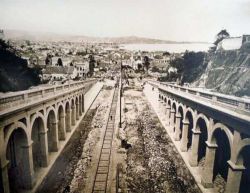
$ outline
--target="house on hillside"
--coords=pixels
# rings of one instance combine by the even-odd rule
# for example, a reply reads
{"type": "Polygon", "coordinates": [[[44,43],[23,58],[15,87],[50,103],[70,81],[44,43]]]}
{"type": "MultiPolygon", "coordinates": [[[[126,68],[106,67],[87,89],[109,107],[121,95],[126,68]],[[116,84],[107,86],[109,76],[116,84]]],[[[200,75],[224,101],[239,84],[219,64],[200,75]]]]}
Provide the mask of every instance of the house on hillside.
{"type": "Polygon", "coordinates": [[[221,42],[220,41],[217,47],[217,51],[224,50],[238,50],[244,47],[245,49],[245,47],[250,48],[250,35],[242,35],[244,36],[236,37],[231,37],[223,39],[221,42]]]}
{"type": "Polygon", "coordinates": [[[83,61],[85,62],[78,62],[73,65],[75,66],[77,73],[77,77],[80,78],[86,78],[89,72],[89,62],[87,61],[83,61]]]}
{"type": "Polygon", "coordinates": [[[77,71],[75,67],[73,66],[46,66],[42,71],[42,80],[45,81],[57,81],[68,80],[73,79],[77,77],[77,71]]]}

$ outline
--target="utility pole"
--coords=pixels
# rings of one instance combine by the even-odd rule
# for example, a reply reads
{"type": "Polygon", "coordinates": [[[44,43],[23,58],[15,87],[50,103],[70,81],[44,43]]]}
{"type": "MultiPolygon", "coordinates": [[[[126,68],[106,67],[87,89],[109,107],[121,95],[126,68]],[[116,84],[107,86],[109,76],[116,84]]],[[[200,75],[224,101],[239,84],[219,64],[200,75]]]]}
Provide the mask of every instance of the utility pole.
{"type": "Polygon", "coordinates": [[[122,103],[121,105],[122,101],[121,99],[122,97],[122,59],[121,57],[120,66],[120,115],[119,128],[122,128],[122,122],[121,118],[122,112],[122,103]]]}

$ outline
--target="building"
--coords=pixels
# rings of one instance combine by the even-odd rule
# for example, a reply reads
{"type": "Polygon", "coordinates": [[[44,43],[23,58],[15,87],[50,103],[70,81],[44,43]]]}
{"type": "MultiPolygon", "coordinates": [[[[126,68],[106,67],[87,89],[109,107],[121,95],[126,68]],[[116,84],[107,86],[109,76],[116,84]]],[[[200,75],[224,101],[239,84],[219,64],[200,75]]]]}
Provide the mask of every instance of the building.
{"type": "Polygon", "coordinates": [[[82,78],[86,78],[88,73],[89,73],[89,62],[87,61],[85,61],[81,63],[79,62],[80,63],[75,63],[74,65],[76,69],[77,73],[77,77],[82,78]]]}
{"type": "Polygon", "coordinates": [[[46,66],[42,71],[42,80],[45,81],[59,81],[73,79],[77,77],[77,71],[75,67],[73,66],[46,66]]]}
{"type": "Polygon", "coordinates": [[[4,39],[5,35],[4,37],[4,30],[0,30],[0,39],[4,39]]]}
{"type": "Polygon", "coordinates": [[[249,49],[250,41],[250,35],[242,35],[244,36],[236,37],[232,37],[226,38],[219,42],[218,47],[217,45],[217,50],[238,50],[242,48],[243,47],[247,46],[249,49]]]}

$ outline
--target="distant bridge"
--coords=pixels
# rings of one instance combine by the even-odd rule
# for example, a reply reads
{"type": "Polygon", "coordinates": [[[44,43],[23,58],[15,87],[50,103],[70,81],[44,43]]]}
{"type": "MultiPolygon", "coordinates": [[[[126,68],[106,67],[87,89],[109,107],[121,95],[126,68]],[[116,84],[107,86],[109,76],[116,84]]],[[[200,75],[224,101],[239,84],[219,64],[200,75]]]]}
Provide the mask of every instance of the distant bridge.
{"type": "Polygon", "coordinates": [[[87,80],[89,81],[74,82],[70,84],[55,86],[41,88],[7,94],[0,96],[0,165],[1,169],[0,182],[0,192],[7,193],[15,191],[14,189],[23,190],[27,189],[34,190],[38,186],[49,170],[74,131],[87,110],[95,99],[102,87],[102,83],[95,80],[87,80]]]}
{"type": "Polygon", "coordinates": [[[165,84],[154,81],[147,81],[144,88],[144,92],[148,99],[151,103],[165,127],[172,140],[195,178],[199,186],[203,192],[217,192],[214,186],[215,179],[218,174],[223,177],[226,183],[225,188],[226,193],[250,192],[250,100],[204,91],[199,91],[195,89],[173,85],[174,84],[165,84]]]}

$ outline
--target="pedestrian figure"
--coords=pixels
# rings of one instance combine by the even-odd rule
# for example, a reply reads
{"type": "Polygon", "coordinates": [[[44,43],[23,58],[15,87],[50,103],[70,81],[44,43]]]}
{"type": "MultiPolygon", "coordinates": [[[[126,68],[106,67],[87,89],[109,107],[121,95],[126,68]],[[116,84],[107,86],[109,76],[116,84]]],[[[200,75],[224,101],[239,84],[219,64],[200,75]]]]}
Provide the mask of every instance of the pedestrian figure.
{"type": "Polygon", "coordinates": [[[110,120],[112,120],[112,114],[110,117],[110,120]]]}

